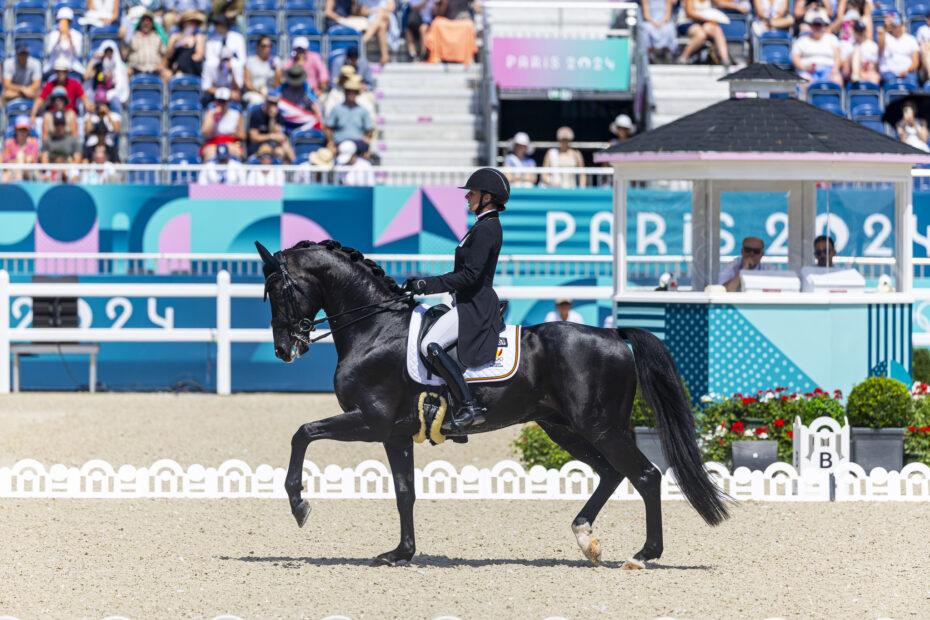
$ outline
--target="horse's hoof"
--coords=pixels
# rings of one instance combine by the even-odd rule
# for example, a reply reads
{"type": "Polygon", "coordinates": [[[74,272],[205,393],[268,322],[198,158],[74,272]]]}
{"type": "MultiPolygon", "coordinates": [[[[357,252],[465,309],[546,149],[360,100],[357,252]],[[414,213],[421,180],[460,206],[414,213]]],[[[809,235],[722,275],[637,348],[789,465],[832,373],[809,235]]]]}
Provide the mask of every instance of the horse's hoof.
{"type": "Polygon", "coordinates": [[[585,557],[596,566],[600,566],[601,558],[601,547],[598,539],[591,536],[592,529],[589,523],[582,522],[577,524],[573,524],[572,529],[576,537],[576,540],[585,557]]]}
{"type": "Polygon", "coordinates": [[[392,551],[380,555],[373,559],[370,565],[374,567],[381,566],[388,566],[392,567],[397,566],[406,566],[409,562],[410,558],[402,557],[397,556],[396,552],[392,551]]]}
{"type": "Polygon", "coordinates": [[[621,568],[623,570],[642,570],[646,568],[645,563],[635,559],[629,559],[624,562],[621,568]]]}
{"type": "Polygon", "coordinates": [[[302,528],[307,520],[311,510],[310,504],[306,500],[302,500],[296,507],[291,510],[296,520],[299,527],[302,528]]]}
{"type": "Polygon", "coordinates": [[[583,550],[585,557],[596,566],[601,566],[601,547],[598,538],[592,538],[586,550],[583,550]]]}

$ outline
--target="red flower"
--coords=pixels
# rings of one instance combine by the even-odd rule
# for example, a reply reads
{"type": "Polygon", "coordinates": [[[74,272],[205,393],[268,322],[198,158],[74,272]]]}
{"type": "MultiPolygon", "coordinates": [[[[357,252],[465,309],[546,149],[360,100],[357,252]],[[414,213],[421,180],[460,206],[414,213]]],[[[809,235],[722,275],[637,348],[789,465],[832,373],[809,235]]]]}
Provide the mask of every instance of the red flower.
{"type": "Polygon", "coordinates": [[[731,427],[731,431],[739,433],[742,433],[744,430],[744,425],[742,421],[737,421],[733,423],[731,427]]]}
{"type": "Polygon", "coordinates": [[[773,425],[777,427],[783,427],[785,423],[784,419],[779,418],[773,421],[773,425]]]}
{"type": "Polygon", "coordinates": [[[726,424],[725,422],[721,422],[720,426],[724,428],[726,428],[726,424]]]}
{"type": "Polygon", "coordinates": [[[919,431],[925,433],[930,433],[930,426],[927,426],[920,428],[919,431]]]}
{"type": "Polygon", "coordinates": [[[789,396],[793,399],[797,398],[797,393],[793,393],[789,396]]]}
{"type": "Polygon", "coordinates": [[[812,393],[808,392],[809,393],[804,393],[804,396],[808,398],[812,397],[813,395],[812,393]]]}
{"type": "Polygon", "coordinates": [[[915,432],[918,430],[914,427],[916,426],[911,425],[913,426],[909,426],[908,429],[911,432],[915,432]]]}
{"type": "Polygon", "coordinates": [[[775,390],[775,392],[780,392],[787,391],[787,388],[785,387],[776,387],[775,390]]]}
{"type": "Polygon", "coordinates": [[[786,432],[787,436],[793,438],[793,431],[789,430],[787,431],[786,432]]]}
{"type": "Polygon", "coordinates": [[[780,400],[785,401],[789,400],[789,397],[784,395],[783,394],[780,398],[780,400]]]}
{"type": "Polygon", "coordinates": [[[813,391],[813,394],[821,394],[826,393],[818,387],[813,391]]]}
{"type": "Polygon", "coordinates": [[[756,435],[760,435],[767,432],[767,429],[764,427],[759,427],[754,430],[754,431],[756,435]]]}
{"type": "Polygon", "coordinates": [[[721,438],[722,439],[718,439],[718,444],[723,445],[725,442],[725,440],[721,438]]]}
{"type": "Polygon", "coordinates": [[[749,398],[742,398],[742,401],[741,401],[743,405],[748,405],[752,403],[757,402],[755,398],[747,397],[749,398]]]}

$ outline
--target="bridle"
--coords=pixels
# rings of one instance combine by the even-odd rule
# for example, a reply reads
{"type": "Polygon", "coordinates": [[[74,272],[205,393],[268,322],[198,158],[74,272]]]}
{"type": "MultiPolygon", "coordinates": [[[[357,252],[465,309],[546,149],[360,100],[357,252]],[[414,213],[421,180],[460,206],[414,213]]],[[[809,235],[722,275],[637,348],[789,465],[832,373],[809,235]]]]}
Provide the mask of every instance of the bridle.
{"type": "Polygon", "coordinates": [[[265,277],[264,300],[268,299],[268,284],[275,277],[281,277],[285,306],[285,317],[272,317],[271,326],[287,328],[291,337],[308,345],[323,339],[338,331],[358,322],[387,310],[384,306],[397,301],[410,298],[413,293],[406,293],[381,301],[354,308],[318,319],[296,318],[300,313],[297,295],[301,295],[311,304],[315,303],[314,298],[290,275],[287,265],[286,253],[281,251],[281,260],[269,265],[274,270],[265,277]],[[340,324],[336,325],[333,319],[370,308],[379,308],[374,311],[340,324]],[[316,326],[325,322],[330,322],[330,331],[310,339],[310,333],[314,331],[316,326]]]}

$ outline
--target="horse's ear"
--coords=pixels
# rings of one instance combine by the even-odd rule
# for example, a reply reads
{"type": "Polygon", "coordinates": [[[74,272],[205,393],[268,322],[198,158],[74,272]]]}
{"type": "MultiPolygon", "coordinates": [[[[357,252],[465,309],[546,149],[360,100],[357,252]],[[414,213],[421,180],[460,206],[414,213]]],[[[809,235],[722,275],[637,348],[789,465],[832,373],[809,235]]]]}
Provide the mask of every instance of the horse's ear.
{"type": "Polygon", "coordinates": [[[266,265],[274,269],[278,269],[280,266],[276,258],[272,255],[268,249],[263,246],[259,241],[254,241],[255,245],[261,258],[266,265]]]}

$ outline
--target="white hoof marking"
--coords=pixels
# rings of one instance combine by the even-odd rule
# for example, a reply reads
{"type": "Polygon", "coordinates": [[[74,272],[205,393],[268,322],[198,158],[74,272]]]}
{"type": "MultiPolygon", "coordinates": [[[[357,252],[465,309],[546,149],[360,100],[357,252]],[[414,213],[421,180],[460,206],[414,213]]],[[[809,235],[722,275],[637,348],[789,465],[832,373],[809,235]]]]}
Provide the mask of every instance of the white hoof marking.
{"type": "Polygon", "coordinates": [[[592,532],[592,528],[590,524],[586,522],[579,525],[572,525],[572,530],[575,535],[578,545],[587,559],[592,562],[595,566],[599,566],[601,561],[601,547],[598,539],[591,536],[592,532]]]}

